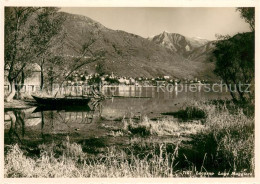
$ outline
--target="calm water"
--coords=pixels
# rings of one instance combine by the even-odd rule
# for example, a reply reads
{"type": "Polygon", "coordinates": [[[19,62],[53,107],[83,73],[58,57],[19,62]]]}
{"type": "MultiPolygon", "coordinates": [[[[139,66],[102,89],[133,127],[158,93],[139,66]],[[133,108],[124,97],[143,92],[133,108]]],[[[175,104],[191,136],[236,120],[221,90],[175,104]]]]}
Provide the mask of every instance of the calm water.
{"type": "Polygon", "coordinates": [[[5,109],[5,119],[4,123],[5,131],[5,144],[11,144],[17,142],[27,145],[33,146],[41,143],[65,139],[64,138],[68,135],[77,142],[85,143],[86,140],[98,138],[102,138],[106,141],[118,144],[125,142],[123,138],[117,139],[110,136],[112,130],[120,129],[123,126],[121,122],[122,118],[137,118],[146,114],[150,118],[162,118],[161,112],[170,112],[177,111],[183,104],[192,100],[211,99],[223,99],[230,98],[228,93],[205,92],[202,85],[198,88],[197,92],[178,92],[176,88],[170,89],[168,92],[162,88],[158,91],[156,87],[138,87],[120,86],[118,87],[103,87],[103,93],[108,96],[120,96],[105,100],[95,106],[91,105],[78,109],[68,108],[56,110],[40,109],[34,106],[26,109],[5,109]]]}

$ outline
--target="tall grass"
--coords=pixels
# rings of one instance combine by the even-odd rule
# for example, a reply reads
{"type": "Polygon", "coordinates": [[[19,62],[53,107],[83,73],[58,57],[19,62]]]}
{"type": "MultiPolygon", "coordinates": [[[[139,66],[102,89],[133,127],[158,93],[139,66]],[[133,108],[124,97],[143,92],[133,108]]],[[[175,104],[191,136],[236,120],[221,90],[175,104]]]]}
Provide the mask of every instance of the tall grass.
{"type": "Polygon", "coordinates": [[[183,106],[183,108],[177,112],[171,113],[165,113],[169,115],[175,115],[185,121],[181,123],[175,120],[163,120],[154,122],[145,117],[141,122],[135,123],[130,119],[129,122],[125,122],[125,129],[129,131],[133,134],[139,134],[143,136],[154,135],[176,135],[180,136],[195,135],[193,138],[199,148],[206,146],[202,144],[207,144],[208,148],[203,148],[201,154],[202,158],[204,154],[211,154],[214,158],[210,162],[215,163],[215,167],[220,169],[227,170],[228,173],[246,171],[244,172],[254,173],[254,117],[246,115],[243,110],[231,102],[221,101],[220,102],[216,101],[192,101],[183,106]]]}
{"type": "Polygon", "coordinates": [[[180,135],[195,134],[201,131],[204,127],[200,121],[188,122],[184,124],[177,121],[178,120],[168,119],[167,118],[160,120],[154,121],[150,120],[147,116],[144,116],[139,122],[135,122],[131,119],[127,120],[123,120],[124,126],[123,125],[123,129],[134,135],[146,136],[155,135],[161,136],[170,135],[178,136],[179,137],[180,135]]]}
{"type": "Polygon", "coordinates": [[[133,141],[126,147],[109,147],[104,153],[100,153],[95,155],[83,152],[81,146],[75,143],[71,143],[68,139],[60,143],[44,145],[40,145],[41,154],[33,157],[29,156],[16,145],[12,145],[5,155],[5,177],[171,177],[202,176],[197,171],[212,171],[216,173],[225,171],[229,173],[238,172],[254,173],[254,117],[249,117],[244,114],[242,109],[236,107],[231,104],[211,102],[201,102],[193,101],[183,107],[182,112],[189,113],[192,118],[197,112],[204,115],[191,120],[187,120],[187,122],[180,122],[174,119],[165,119],[157,121],[151,121],[148,117],[144,116],[140,121],[127,120],[123,120],[123,127],[120,131],[120,136],[127,134],[133,141]],[[159,136],[172,136],[172,143],[156,144],[151,142],[156,135],[159,139],[159,136]],[[181,137],[189,136],[193,141],[186,143],[181,141],[181,137]]]}
{"type": "Polygon", "coordinates": [[[82,151],[79,145],[67,141],[62,143],[62,146],[53,145],[46,145],[41,147],[42,151],[41,155],[39,157],[31,158],[26,157],[17,144],[12,146],[5,158],[5,177],[165,177],[182,176],[182,173],[177,170],[174,170],[175,159],[177,150],[169,155],[164,149],[162,145],[159,147],[159,155],[152,151],[144,157],[140,157],[133,154],[128,155],[122,150],[115,149],[115,147],[109,148],[105,154],[94,157],[91,157],[82,151]]]}
{"type": "Polygon", "coordinates": [[[223,167],[229,168],[230,172],[243,171],[254,173],[254,117],[245,115],[243,109],[239,108],[230,102],[226,103],[221,102],[219,103],[215,101],[214,103],[208,102],[193,102],[191,105],[194,107],[198,107],[204,111],[207,115],[205,122],[206,127],[202,133],[208,139],[211,135],[216,145],[216,160],[218,160],[223,167]]]}

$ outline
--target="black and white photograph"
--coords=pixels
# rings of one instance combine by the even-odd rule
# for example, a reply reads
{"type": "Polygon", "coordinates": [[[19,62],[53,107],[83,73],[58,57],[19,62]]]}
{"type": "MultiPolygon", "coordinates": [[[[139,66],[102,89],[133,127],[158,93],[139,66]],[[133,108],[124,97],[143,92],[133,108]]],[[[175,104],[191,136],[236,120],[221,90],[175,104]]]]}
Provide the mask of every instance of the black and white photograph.
{"type": "Polygon", "coordinates": [[[134,7],[42,6],[3,6],[4,18],[3,22],[4,32],[2,69],[4,69],[2,82],[4,107],[3,118],[3,178],[189,178],[252,178],[256,176],[255,135],[255,72],[255,37],[259,36],[255,30],[255,7],[134,7]]]}

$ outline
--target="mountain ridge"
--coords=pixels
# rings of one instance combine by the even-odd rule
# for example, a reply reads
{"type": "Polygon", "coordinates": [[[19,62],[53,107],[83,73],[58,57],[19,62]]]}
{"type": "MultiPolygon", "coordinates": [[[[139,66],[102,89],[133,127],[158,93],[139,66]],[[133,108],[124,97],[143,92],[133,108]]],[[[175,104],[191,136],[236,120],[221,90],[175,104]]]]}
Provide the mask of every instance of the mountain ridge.
{"type": "MultiPolygon", "coordinates": [[[[205,66],[205,62],[198,59],[194,62],[186,56],[187,49],[183,48],[181,44],[174,45],[176,51],[174,52],[170,49],[163,47],[159,43],[125,31],[119,30],[113,30],[106,27],[94,20],[85,16],[60,12],[67,18],[63,25],[64,29],[68,35],[64,40],[63,48],[58,51],[60,54],[77,55],[76,50],[80,50],[83,44],[92,38],[97,40],[92,47],[93,50],[101,49],[106,51],[105,61],[102,62],[105,73],[113,73],[120,76],[142,77],[154,77],[166,75],[181,79],[188,78],[196,78],[214,79],[216,78],[213,73],[214,63],[207,62],[205,66]]],[[[180,43],[185,39],[180,34],[179,39],[176,35],[174,39],[180,43]]],[[[88,66],[88,70],[94,71],[96,63],[93,63],[88,66]]],[[[194,50],[192,45],[190,42],[189,45],[192,49],[189,53],[194,50]]],[[[197,53],[195,51],[192,56],[197,57],[197,53]]]]}

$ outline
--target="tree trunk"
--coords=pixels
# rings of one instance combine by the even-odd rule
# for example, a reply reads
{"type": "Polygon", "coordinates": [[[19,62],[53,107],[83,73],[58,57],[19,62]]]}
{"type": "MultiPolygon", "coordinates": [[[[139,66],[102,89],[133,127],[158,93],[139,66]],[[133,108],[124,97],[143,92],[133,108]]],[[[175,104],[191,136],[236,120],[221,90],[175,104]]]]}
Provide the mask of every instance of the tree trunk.
{"type": "Polygon", "coordinates": [[[16,99],[23,99],[23,97],[21,93],[21,89],[24,87],[25,75],[24,71],[22,69],[21,76],[21,80],[20,85],[17,85],[16,88],[17,94],[16,92],[17,96],[16,94],[16,99]]]}
{"type": "Polygon", "coordinates": [[[11,91],[7,97],[6,100],[6,102],[11,102],[13,99],[16,93],[15,87],[15,83],[14,80],[9,80],[11,91]]]}
{"type": "Polygon", "coordinates": [[[41,74],[40,78],[41,76],[41,81],[40,86],[41,92],[43,90],[44,82],[43,68],[44,59],[42,59],[42,62],[40,66],[41,70],[41,74]]]}

